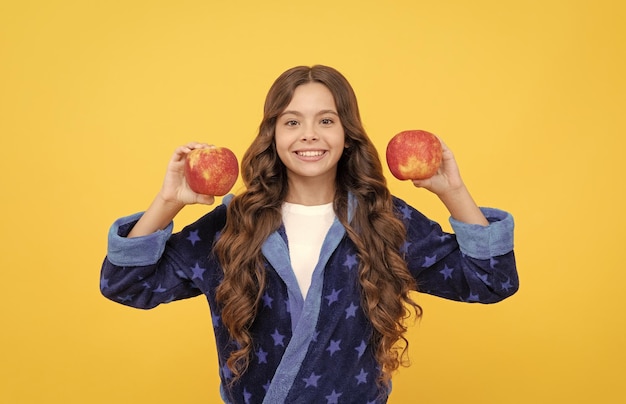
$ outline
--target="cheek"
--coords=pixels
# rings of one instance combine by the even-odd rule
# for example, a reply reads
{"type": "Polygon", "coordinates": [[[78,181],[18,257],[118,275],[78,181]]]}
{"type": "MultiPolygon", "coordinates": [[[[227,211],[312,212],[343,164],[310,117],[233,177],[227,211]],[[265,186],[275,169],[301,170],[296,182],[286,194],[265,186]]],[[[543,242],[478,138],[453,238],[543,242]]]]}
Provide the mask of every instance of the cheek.
{"type": "Polygon", "coordinates": [[[288,143],[286,138],[280,131],[276,131],[275,133],[274,140],[275,146],[278,151],[287,147],[288,147],[288,143]]]}
{"type": "Polygon", "coordinates": [[[290,144],[285,137],[281,136],[277,133],[274,139],[274,145],[278,156],[282,161],[289,154],[289,150],[290,144]]]}
{"type": "Polygon", "coordinates": [[[345,133],[343,129],[341,129],[337,131],[337,132],[334,136],[335,142],[335,146],[338,147],[344,148],[348,145],[345,133]]]}

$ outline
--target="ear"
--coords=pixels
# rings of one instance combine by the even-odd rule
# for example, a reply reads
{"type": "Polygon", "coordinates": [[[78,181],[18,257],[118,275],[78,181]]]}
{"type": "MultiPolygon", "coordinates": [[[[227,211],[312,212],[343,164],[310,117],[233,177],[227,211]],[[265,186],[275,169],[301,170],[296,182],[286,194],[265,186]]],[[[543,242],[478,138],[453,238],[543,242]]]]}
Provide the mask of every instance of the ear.
{"type": "Polygon", "coordinates": [[[347,156],[352,153],[352,149],[350,144],[346,142],[344,145],[344,149],[342,154],[345,156],[347,156]]]}

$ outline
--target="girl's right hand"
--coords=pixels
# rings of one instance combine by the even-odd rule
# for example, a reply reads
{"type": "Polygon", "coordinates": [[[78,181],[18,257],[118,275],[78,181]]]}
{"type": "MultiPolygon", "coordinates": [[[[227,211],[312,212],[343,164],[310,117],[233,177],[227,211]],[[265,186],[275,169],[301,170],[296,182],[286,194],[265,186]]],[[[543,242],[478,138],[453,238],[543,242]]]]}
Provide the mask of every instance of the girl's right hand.
{"type": "Polygon", "coordinates": [[[205,204],[209,205],[214,203],[215,196],[198,194],[191,190],[185,178],[184,172],[185,170],[185,162],[187,154],[193,150],[198,149],[214,147],[205,143],[190,142],[188,144],[178,147],[175,151],[169,162],[162,188],[159,194],[163,201],[169,204],[187,205],[192,204],[205,204]]]}

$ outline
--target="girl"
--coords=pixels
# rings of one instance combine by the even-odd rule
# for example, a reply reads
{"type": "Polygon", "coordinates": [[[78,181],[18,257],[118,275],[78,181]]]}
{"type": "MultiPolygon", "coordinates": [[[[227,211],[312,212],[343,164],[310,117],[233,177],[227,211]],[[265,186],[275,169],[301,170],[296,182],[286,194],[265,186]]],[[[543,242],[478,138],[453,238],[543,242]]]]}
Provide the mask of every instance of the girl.
{"type": "Polygon", "coordinates": [[[268,92],[259,132],[242,159],[242,174],[245,190],[239,195],[225,197],[221,205],[180,232],[172,235],[172,220],[185,205],[196,203],[213,204],[213,196],[195,194],[185,182],[183,171],[185,157],[191,150],[210,146],[194,142],[178,148],[171,159],[162,188],[146,212],[119,219],[110,229],[108,253],[101,271],[101,291],[108,299],[143,309],[202,294],[207,297],[212,313],[220,366],[221,396],[225,403],[386,403],[392,372],[404,363],[407,345],[404,321],[411,313],[421,316],[421,307],[413,301],[410,292],[415,290],[459,301],[493,303],[512,295],[519,287],[513,250],[513,217],[504,211],[477,207],[461,179],[453,154],[445,145],[442,165],[433,178],[412,182],[436,194],[450,212],[454,234],[449,234],[403,201],[389,194],[378,154],[363,128],[354,92],[346,79],[330,66],[294,67],[280,75],[268,92]]]}

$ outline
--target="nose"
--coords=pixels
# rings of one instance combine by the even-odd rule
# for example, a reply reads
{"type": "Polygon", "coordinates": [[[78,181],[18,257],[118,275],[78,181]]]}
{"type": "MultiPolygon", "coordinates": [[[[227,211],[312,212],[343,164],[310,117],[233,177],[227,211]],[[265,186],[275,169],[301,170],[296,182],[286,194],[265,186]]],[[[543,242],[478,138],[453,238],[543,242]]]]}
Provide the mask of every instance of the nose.
{"type": "Polygon", "coordinates": [[[301,138],[301,140],[306,142],[309,141],[313,141],[318,139],[318,135],[315,129],[312,125],[307,125],[303,127],[303,132],[301,138]]]}

